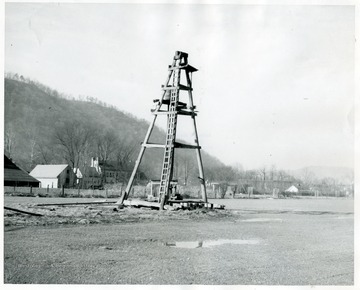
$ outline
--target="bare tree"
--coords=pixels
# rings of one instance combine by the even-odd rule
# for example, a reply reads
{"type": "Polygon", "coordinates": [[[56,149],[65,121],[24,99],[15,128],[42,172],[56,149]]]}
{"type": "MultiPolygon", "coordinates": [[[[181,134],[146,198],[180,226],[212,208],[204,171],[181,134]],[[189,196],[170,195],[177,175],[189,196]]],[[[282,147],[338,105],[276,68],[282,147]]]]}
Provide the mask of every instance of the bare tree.
{"type": "Polygon", "coordinates": [[[28,142],[27,142],[30,147],[30,149],[26,151],[29,153],[29,158],[27,158],[27,168],[32,169],[34,166],[36,162],[38,157],[37,143],[39,133],[37,128],[34,126],[35,127],[31,127],[27,130],[26,135],[28,142]]]}
{"type": "Polygon", "coordinates": [[[131,142],[131,143],[124,140],[118,139],[116,144],[114,153],[115,157],[117,170],[123,171],[127,171],[132,170],[133,162],[132,164],[133,159],[133,155],[135,151],[136,146],[135,142],[131,142]]]}
{"type": "Polygon", "coordinates": [[[273,181],[277,179],[277,172],[276,165],[272,165],[269,171],[269,177],[271,181],[273,181]]]}
{"type": "Polygon", "coordinates": [[[111,159],[112,155],[114,155],[116,149],[119,142],[118,143],[117,136],[111,131],[106,131],[104,134],[98,135],[97,140],[96,139],[98,157],[99,157],[101,161],[105,163],[111,159]]]}
{"type": "Polygon", "coordinates": [[[261,176],[263,181],[266,181],[266,177],[267,171],[266,166],[263,167],[258,170],[261,176]]]}
{"type": "Polygon", "coordinates": [[[106,131],[97,133],[95,144],[96,146],[96,154],[99,158],[99,162],[103,164],[101,175],[102,184],[106,184],[106,165],[111,158],[113,156],[116,149],[117,141],[117,137],[114,132],[110,131],[112,130],[108,130],[106,131]]]}
{"type": "Polygon", "coordinates": [[[15,148],[16,140],[16,136],[15,131],[12,125],[10,125],[5,129],[4,140],[4,150],[5,152],[8,156],[10,159],[12,156],[15,148]]]}
{"type": "Polygon", "coordinates": [[[59,144],[63,151],[64,157],[69,163],[70,167],[73,168],[76,175],[80,164],[80,161],[84,159],[84,154],[87,150],[90,145],[92,135],[94,131],[92,127],[88,124],[84,124],[78,121],[72,122],[66,121],[63,125],[55,130],[55,140],[57,144],[59,144]]]}
{"type": "Polygon", "coordinates": [[[315,180],[315,174],[307,168],[305,168],[302,170],[301,179],[305,185],[310,186],[314,184],[315,180]]]}
{"type": "Polygon", "coordinates": [[[48,164],[51,162],[53,154],[52,153],[49,149],[49,147],[50,146],[39,143],[38,143],[36,147],[38,153],[37,155],[39,156],[40,160],[40,162],[44,164],[48,164]]]}
{"type": "Polygon", "coordinates": [[[266,192],[267,188],[266,182],[267,178],[267,170],[266,166],[264,166],[258,170],[259,173],[261,177],[262,181],[262,187],[266,192]]]}

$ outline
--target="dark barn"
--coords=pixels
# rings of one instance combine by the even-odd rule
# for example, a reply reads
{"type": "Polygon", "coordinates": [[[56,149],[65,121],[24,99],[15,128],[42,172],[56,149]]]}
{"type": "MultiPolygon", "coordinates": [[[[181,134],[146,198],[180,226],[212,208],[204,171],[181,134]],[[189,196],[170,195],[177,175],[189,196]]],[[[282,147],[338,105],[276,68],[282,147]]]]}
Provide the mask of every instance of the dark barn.
{"type": "Polygon", "coordinates": [[[20,168],[16,165],[5,155],[4,156],[4,186],[28,187],[39,187],[40,181],[31,176],[24,170],[20,168]]]}

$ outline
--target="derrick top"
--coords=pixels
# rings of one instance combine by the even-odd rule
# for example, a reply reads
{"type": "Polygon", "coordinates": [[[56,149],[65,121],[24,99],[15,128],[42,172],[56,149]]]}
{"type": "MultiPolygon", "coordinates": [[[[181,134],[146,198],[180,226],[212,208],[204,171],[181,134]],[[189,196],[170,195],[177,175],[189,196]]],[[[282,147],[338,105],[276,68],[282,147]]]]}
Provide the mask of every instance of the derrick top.
{"type": "Polygon", "coordinates": [[[183,58],[186,60],[186,64],[187,62],[188,54],[184,52],[178,51],[175,52],[174,60],[177,60],[183,58]]]}
{"type": "Polygon", "coordinates": [[[178,68],[187,70],[189,72],[194,72],[198,70],[194,67],[188,64],[188,53],[178,51],[175,52],[174,61],[178,62],[178,66],[169,66],[169,69],[173,69],[178,68]]]}

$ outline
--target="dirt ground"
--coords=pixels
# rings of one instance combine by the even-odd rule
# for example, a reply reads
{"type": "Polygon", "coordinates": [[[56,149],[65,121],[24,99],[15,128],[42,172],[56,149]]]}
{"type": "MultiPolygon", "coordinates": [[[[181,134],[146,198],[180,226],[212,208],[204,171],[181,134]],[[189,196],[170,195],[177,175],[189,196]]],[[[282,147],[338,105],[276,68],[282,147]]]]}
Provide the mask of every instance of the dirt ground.
{"type": "Polygon", "coordinates": [[[50,202],[43,199],[35,201],[28,198],[5,197],[5,205],[44,214],[41,218],[4,210],[4,282],[15,284],[147,284],[156,285],[173,284],[188,285],[193,284],[210,285],[354,285],[354,231],[353,200],[338,199],[316,200],[219,200],[215,202],[227,204],[227,210],[209,211],[205,210],[162,212],[152,210],[128,208],[114,211],[112,206],[65,206],[35,207],[35,203],[50,202]]]}

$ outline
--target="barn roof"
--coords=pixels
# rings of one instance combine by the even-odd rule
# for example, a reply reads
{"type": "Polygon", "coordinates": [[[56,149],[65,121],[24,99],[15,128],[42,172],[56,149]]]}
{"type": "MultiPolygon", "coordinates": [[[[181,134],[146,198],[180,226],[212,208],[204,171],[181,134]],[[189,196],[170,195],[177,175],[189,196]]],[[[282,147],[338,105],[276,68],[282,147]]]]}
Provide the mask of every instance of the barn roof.
{"type": "Polygon", "coordinates": [[[57,178],[66,167],[67,169],[68,165],[66,164],[60,164],[56,165],[37,165],[30,173],[30,175],[36,178],[57,178]]]}
{"type": "Polygon", "coordinates": [[[21,182],[19,181],[26,182],[36,182],[40,183],[40,181],[31,176],[24,170],[20,168],[16,165],[5,155],[4,156],[4,181],[12,181],[21,182]]]}

